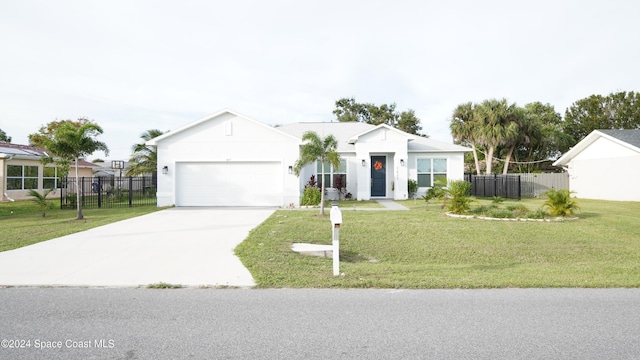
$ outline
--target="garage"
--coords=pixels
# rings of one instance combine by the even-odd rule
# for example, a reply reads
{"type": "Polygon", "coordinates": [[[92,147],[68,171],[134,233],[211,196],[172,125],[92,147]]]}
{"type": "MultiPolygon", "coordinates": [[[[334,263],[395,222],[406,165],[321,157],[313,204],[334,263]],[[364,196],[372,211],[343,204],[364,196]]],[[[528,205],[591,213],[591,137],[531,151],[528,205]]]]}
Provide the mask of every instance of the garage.
{"type": "Polygon", "coordinates": [[[180,162],[176,164],[176,197],[175,202],[176,206],[281,206],[283,202],[283,177],[282,164],[278,162],[259,161],[261,162],[180,162]]]}

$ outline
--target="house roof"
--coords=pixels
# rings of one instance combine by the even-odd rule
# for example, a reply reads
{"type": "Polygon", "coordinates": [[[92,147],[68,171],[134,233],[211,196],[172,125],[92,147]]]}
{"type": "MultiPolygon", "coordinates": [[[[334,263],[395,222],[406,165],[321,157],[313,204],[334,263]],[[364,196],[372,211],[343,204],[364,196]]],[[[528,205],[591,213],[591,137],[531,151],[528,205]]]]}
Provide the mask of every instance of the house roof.
{"type": "MultiPolygon", "coordinates": [[[[48,155],[44,149],[40,147],[28,145],[14,144],[12,143],[0,142],[0,158],[11,159],[37,160],[48,155]]],[[[80,167],[97,167],[98,165],[90,162],[80,158],[79,164],[80,167]]],[[[71,163],[75,166],[75,161],[71,163]]]]}
{"type": "Polygon", "coordinates": [[[294,123],[281,126],[277,128],[298,138],[302,138],[303,134],[308,131],[312,131],[316,133],[321,137],[331,134],[335,137],[338,143],[337,152],[344,152],[355,151],[353,144],[348,141],[355,135],[367,132],[376,128],[376,126],[359,122],[302,122],[300,123],[294,123]]]}
{"type": "Polygon", "coordinates": [[[408,146],[408,152],[415,152],[425,151],[436,152],[464,152],[471,151],[471,149],[463,146],[447,143],[407,133],[384,124],[377,126],[359,122],[303,122],[284,125],[278,128],[283,131],[300,138],[307,131],[313,131],[322,137],[332,133],[338,142],[338,152],[344,152],[355,151],[354,145],[357,141],[357,138],[380,128],[384,128],[401,133],[407,136],[408,146]]]}
{"type": "Polygon", "coordinates": [[[576,156],[593,143],[600,138],[605,138],[624,147],[626,147],[640,153],[640,129],[621,130],[609,129],[605,129],[603,130],[594,130],[552,164],[555,166],[565,166],[576,156]]]}
{"type": "Polygon", "coordinates": [[[151,139],[145,143],[147,145],[156,146],[158,142],[192,128],[197,126],[201,124],[212,120],[222,115],[227,113],[239,117],[243,118],[258,125],[284,134],[290,136],[289,134],[280,131],[279,128],[275,128],[253,119],[247,116],[241,114],[233,110],[229,109],[223,109],[213,114],[170,131],[152,139],[151,139]]]}

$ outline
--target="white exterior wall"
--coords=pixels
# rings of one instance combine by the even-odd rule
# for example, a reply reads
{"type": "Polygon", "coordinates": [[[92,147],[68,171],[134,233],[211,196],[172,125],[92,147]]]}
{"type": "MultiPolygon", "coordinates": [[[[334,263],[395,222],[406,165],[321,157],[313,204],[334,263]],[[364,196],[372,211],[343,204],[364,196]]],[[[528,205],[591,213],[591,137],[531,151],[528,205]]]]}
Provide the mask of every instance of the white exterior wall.
{"type": "MultiPolygon", "coordinates": [[[[443,159],[443,158],[447,159],[447,180],[464,180],[464,157],[463,153],[452,153],[448,152],[432,153],[411,152],[409,155],[408,169],[409,167],[408,176],[409,178],[417,181],[417,159],[420,158],[443,159]]],[[[426,194],[427,189],[429,188],[423,187],[418,189],[416,197],[420,197],[426,194]]]]}
{"type": "Polygon", "coordinates": [[[356,192],[352,194],[359,200],[371,200],[371,156],[378,155],[387,157],[386,166],[386,197],[400,200],[408,198],[407,181],[407,163],[408,155],[407,151],[408,137],[400,132],[384,128],[379,128],[359,137],[355,145],[356,151],[355,160],[357,171],[357,182],[358,186],[356,192]],[[404,167],[400,165],[401,158],[405,163],[404,167]],[[366,165],[362,166],[363,158],[366,165]]]}
{"type": "MultiPolygon", "coordinates": [[[[282,206],[299,204],[300,191],[297,176],[288,173],[288,167],[293,166],[298,157],[299,151],[299,141],[292,137],[253,121],[229,113],[225,113],[209,121],[206,121],[184,130],[174,135],[158,141],[158,187],[157,198],[158,206],[168,206],[175,205],[176,184],[175,180],[177,163],[186,162],[240,162],[273,161],[280,162],[282,166],[283,197],[282,206]],[[162,174],[163,166],[168,166],[168,174],[162,174]]],[[[256,174],[255,181],[255,186],[260,186],[260,174],[256,174]]]]}
{"type": "Polygon", "coordinates": [[[600,137],[571,160],[567,168],[570,178],[570,190],[575,192],[575,196],[580,198],[625,201],[640,201],[640,189],[637,185],[640,178],[640,153],[602,137],[600,137]]]}

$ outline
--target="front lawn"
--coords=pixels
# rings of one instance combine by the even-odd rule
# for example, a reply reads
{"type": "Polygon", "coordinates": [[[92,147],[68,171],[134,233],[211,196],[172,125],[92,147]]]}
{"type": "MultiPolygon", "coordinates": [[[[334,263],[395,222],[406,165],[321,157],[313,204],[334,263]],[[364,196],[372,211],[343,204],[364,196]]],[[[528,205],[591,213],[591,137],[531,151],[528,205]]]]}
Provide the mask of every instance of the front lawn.
{"type": "MultiPolygon", "coordinates": [[[[424,201],[401,201],[411,211],[364,211],[344,210],[341,232],[340,270],[344,276],[332,277],[332,259],[303,256],[290,250],[291,243],[306,243],[331,244],[331,229],[328,215],[320,218],[315,212],[279,210],[251,233],[235,251],[251,272],[259,287],[320,287],[435,288],[571,287],[640,287],[640,202],[616,202],[579,200],[581,211],[577,213],[579,220],[563,222],[510,222],[452,218],[445,215],[438,202],[425,205],[424,201]]],[[[527,199],[520,202],[505,202],[505,204],[524,204],[532,210],[538,209],[544,200],[527,199]]]]}
{"type": "Polygon", "coordinates": [[[62,236],[149,213],[159,210],[155,205],[142,206],[130,208],[126,207],[93,209],[83,209],[84,220],[75,220],[77,216],[76,210],[60,210],[60,200],[50,200],[51,207],[46,210],[46,217],[42,217],[39,207],[31,201],[6,202],[0,203],[0,251],[6,251],[62,236]]]}

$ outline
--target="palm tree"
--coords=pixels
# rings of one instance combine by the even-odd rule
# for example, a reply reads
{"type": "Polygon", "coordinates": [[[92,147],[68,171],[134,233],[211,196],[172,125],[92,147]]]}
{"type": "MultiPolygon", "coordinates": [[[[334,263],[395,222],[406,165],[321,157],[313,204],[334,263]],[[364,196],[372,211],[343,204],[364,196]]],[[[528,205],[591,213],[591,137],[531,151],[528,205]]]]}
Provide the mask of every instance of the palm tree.
{"type": "MultiPolygon", "coordinates": [[[[95,139],[99,135],[103,133],[102,127],[86,119],[80,119],[76,122],[70,121],[62,121],[53,133],[43,136],[41,145],[55,158],[57,163],[68,164],[72,161],[75,161],[75,171],[76,185],[79,185],[79,173],[78,169],[80,160],[96,151],[104,151],[107,156],[109,149],[106,144],[95,139]]],[[[77,219],[80,220],[83,218],[79,187],[77,193],[77,219]]]]}
{"type": "Polygon", "coordinates": [[[140,135],[144,142],[136,144],[131,148],[133,152],[129,160],[130,166],[126,173],[126,176],[134,176],[148,174],[155,174],[157,171],[157,148],[154,146],[149,146],[145,145],[145,142],[164,134],[163,132],[157,129],[150,129],[140,135]]]}
{"type": "Polygon", "coordinates": [[[41,211],[42,211],[42,217],[46,217],[46,208],[47,208],[49,204],[47,201],[47,196],[54,190],[53,188],[51,189],[44,190],[42,194],[36,190],[34,189],[30,189],[29,192],[29,196],[33,196],[33,201],[39,206],[41,211]]]}
{"type": "Polygon", "coordinates": [[[475,108],[471,101],[467,103],[458,105],[458,107],[454,110],[450,126],[452,136],[455,141],[464,144],[468,144],[472,147],[476,170],[476,174],[480,174],[480,169],[477,151],[477,141],[476,137],[477,129],[477,123],[475,113],[475,108]]]}
{"type": "Polygon", "coordinates": [[[534,131],[532,121],[525,109],[517,107],[514,105],[509,106],[508,123],[507,128],[510,130],[506,132],[505,146],[507,144],[508,149],[503,169],[503,174],[507,174],[510,161],[516,147],[522,145],[529,144],[531,140],[531,135],[534,131]]]}
{"type": "Polygon", "coordinates": [[[517,127],[512,120],[515,109],[515,105],[508,105],[507,99],[498,100],[496,99],[484,100],[477,109],[479,132],[479,141],[484,145],[487,150],[486,159],[486,174],[492,174],[492,165],[494,153],[497,147],[504,144],[517,135],[517,127]]]}
{"type": "Polygon", "coordinates": [[[308,131],[303,134],[302,139],[303,143],[301,147],[300,158],[295,162],[294,169],[296,176],[299,176],[302,168],[317,161],[321,161],[321,179],[323,179],[321,192],[320,215],[324,215],[324,188],[326,185],[324,180],[325,168],[325,162],[327,162],[336,169],[340,166],[340,156],[336,150],[337,148],[337,141],[333,135],[328,135],[323,139],[318,136],[318,134],[312,131],[308,131]]]}

